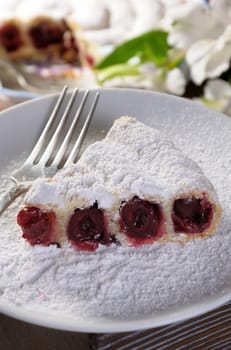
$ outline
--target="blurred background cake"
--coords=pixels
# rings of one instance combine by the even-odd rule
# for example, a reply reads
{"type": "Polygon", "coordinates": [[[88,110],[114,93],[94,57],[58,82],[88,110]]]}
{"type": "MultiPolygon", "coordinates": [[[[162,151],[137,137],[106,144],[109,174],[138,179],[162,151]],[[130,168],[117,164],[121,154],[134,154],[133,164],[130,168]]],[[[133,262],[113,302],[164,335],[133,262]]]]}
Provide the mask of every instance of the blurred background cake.
{"type": "MultiPolygon", "coordinates": [[[[231,56],[231,0],[66,0],[37,0],[33,2],[28,0],[0,0],[0,79],[5,86],[6,60],[17,65],[13,66],[23,74],[29,73],[27,80],[33,85],[33,75],[45,78],[56,78],[55,84],[59,85],[58,79],[63,76],[70,78],[69,85],[78,85],[82,78],[87,76],[85,87],[103,86],[108,87],[131,87],[149,89],[192,98],[226,114],[231,115],[231,70],[230,66],[231,56]]],[[[21,88],[29,89],[21,83],[21,88]]],[[[10,75],[18,76],[16,72],[10,75]]]]}
{"type": "Polygon", "coordinates": [[[78,66],[93,64],[93,59],[88,51],[87,43],[82,37],[77,23],[73,21],[69,21],[68,16],[71,12],[71,8],[67,2],[55,0],[56,1],[45,1],[41,0],[33,2],[27,0],[19,1],[12,0],[8,1],[2,0],[0,6],[0,39],[1,55],[9,58],[15,60],[47,61],[72,63],[78,66]]]}

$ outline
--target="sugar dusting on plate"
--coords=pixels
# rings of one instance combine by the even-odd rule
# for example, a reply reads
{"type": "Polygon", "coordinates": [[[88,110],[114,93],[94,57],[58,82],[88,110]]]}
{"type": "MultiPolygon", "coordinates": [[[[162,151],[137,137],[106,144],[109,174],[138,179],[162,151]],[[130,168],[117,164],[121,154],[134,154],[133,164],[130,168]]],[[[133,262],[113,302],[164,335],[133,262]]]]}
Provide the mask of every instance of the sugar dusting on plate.
{"type": "MultiPolygon", "coordinates": [[[[102,247],[95,252],[77,252],[67,243],[61,250],[55,246],[45,247],[39,246],[31,247],[21,238],[21,234],[16,222],[16,216],[20,200],[15,203],[10,210],[0,218],[1,239],[0,244],[0,303],[4,303],[21,306],[26,309],[36,311],[45,311],[46,313],[66,315],[76,319],[91,316],[121,319],[141,317],[147,315],[153,315],[161,310],[166,310],[177,305],[184,305],[195,302],[206,296],[220,294],[224,291],[226,286],[231,284],[231,221],[230,217],[231,203],[228,195],[230,183],[225,181],[228,169],[223,166],[214,184],[218,192],[223,208],[223,216],[217,233],[212,237],[205,239],[196,239],[183,245],[176,243],[159,244],[138,248],[112,246],[108,248],[102,247]]],[[[4,175],[0,182],[0,192],[10,184],[4,175]]]]}

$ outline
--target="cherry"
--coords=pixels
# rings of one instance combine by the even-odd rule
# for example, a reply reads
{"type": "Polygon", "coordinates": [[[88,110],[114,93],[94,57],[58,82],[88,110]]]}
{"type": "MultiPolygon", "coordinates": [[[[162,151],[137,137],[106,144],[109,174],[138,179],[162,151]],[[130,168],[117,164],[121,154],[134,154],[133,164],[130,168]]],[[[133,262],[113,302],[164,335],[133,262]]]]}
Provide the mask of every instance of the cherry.
{"type": "Polygon", "coordinates": [[[105,219],[103,210],[99,209],[96,205],[87,208],[81,209],[77,208],[74,213],[71,217],[67,229],[67,234],[68,238],[77,249],[82,250],[93,251],[97,249],[99,244],[109,245],[111,241],[108,233],[106,227],[105,219]]]}
{"type": "Polygon", "coordinates": [[[20,31],[18,27],[14,24],[5,24],[0,27],[0,41],[3,46],[8,52],[12,52],[15,51],[20,48],[23,44],[21,37],[20,31]]]}
{"type": "Polygon", "coordinates": [[[120,210],[120,222],[121,230],[130,238],[135,239],[135,244],[144,243],[148,240],[158,239],[163,233],[161,229],[162,215],[160,205],[158,204],[143,200],[135,196],[133,199],[127,202],[122,203],[120,210]]]}
{"type": "Polygon", "coordinates": [[[175,200],[173,207],[172,219],[173,219],[174,228],[176,232],[195,233],[201,233],[207,228],[208,228],[211,222],[213,213],[212,205],[204,195],[202,198],[188,197],[190,198],[182,198],[175,200]]]}
{"type": "Polygon", "coordinates": [[[32,26],[29,31],[29,34],[36,48],[40,49],[44,49],[48,47],[49,45],[54,44],[61,44],[63,40],[63,37],[64,33],[62,29],[60,27],[52,25],[49,23],[44,21],[44,22],[39,23],[39,25],[32,26]]]}
{"type": "Polygon", "coordinates": [[[17,218],[17,223],[21,226],[23,234],[23,238],[25,238],[29,243],[33,245],[38,244],[48,245],[52,243],[51,241],[52,227],[53,221],[54,223],[55,216],[53,212],[42,212],[39,208],[33,207],[25,207],[18,213],[17,218]]]}
{"type": "Polygon", "coordinates": [[[93,67],[95,63],[93,56],[89,55],[85,55],[87,56],[85,57],[87,62],[91,68],[92,67],[93,67]]]}

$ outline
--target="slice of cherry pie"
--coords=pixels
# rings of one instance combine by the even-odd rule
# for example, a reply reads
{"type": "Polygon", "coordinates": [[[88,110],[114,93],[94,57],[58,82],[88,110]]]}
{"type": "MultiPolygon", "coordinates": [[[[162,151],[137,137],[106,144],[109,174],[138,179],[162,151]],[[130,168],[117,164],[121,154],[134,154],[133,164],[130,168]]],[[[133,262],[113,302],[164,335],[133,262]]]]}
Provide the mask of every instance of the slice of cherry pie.
{"type": "Polygon", "coordinates": [[[108,246],[113,242],[123,245],[139,246],[157,241],[162,242],[172,241],[183,242],[198,237],[205,237],[215,233],[221,214],[221,208],[214,189],[197,164],[187,157],[168,140],[163,137],[159,131],[143,124],[132,117],[122,117],[117,119],[104,140],[96,142],[87,148],[78,162],[67,169],[61,171],[53,178],[48,179],[44,178],[36,180],[25,198],[24,207],[18,214],[17,220],[22,229],[24,238],[32,244],[42,244],[47,245],[54,243],[61,245],[65,241],[70,241],[73,246],[80,250],[96,250],[100,244],[108,246]]]}
{"type": "Polygon", "coordinates": [[[94,62],[92,46],[84,39],[78,24],[69,18],[68,13],[69,13],[67,4],[60,2],[52,3],[45,1],[24,1],[16,3],[13,8],[12,1],[4,1],[4,4],[0,4],[0,51],[1,55],[14,60],[26,60],[38,62],[43,61],[75,63],[78,66],[92,66],[94,62]]]}

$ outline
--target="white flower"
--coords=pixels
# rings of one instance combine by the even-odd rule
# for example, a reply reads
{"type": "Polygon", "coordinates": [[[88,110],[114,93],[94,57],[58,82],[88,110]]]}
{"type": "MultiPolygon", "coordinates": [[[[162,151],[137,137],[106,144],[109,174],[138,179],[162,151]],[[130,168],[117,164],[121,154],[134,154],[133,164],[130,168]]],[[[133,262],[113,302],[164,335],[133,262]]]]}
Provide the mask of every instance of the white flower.
{"type": "Polygon", "coordinates": [[[216,80],[211,80],[206,83],[204,90],[204,94],[203,98],[197,100],[216,110],[227,114],[231,116],[231,85],[227,82],[223,80],[219,79],[214,79],[216,80]]]}
{"type": "Polygon", "coordinates": [[[174,68],[167,73],[166,82],[165,80],[166,91],[180,96],[184,94],[186,84],[186,80],[184,75],[182,71],[178,68],[174,68]]]}
{"type": "Polygon", "coordinates": [[[231,22],[231,0],[210,0],[209,3],[210,6],[213,12],[215,17],[224,25],[229,25],[231,22]]]}
{"type": "Polygon", "coordinates": [[[227,82],[221,79],[216,79],[214,80],[210,80],[205,86],[204,90],[204,94],[205,98],[210,99],[226,99],[226,100],[231,98],[231,85],[227,82]]]}
{"type": "Polygon", "coordinates": [[[167,13],[166,15],[169,21],[171,21],[171,26],[169,29],[169,43],[174,46],[182,49],[187,49],[194,43],[204,38],[215,38],[223,32],[224,28],[224,24],[217,20],[213,10],[207,6],[203,6],[202,0],[196,0],[192,1],[180,2],[175,6],[169,6],[167,9],[167,13]]]}
{"type": "Polygon", "coordinates": [[[171,70],[167,70],[163,68],[159,68],[155,67],[152,63],[146,63],[141,66],[139,70],[140,70],[142,77],[145,82],[146,80],[147,88],[159,91],[167,92],[178,95],[182,95],[185,91],[186,81],[185,77],[183,73],[179,68],[175,68],[171,70]]]}
{"type": "Polygon", "coordinates": [[[228,69],[230,65],[231,53],[231,26],[228,26],[222,35],[216,40],[211,39],[198,41],[191,46],[187,52],[186,56],[186,60],[190,68],[191,75],[192,79],[195,83],[199,85],[208,78],[214,78],[219,77],[222,73],[228,69]]]}

